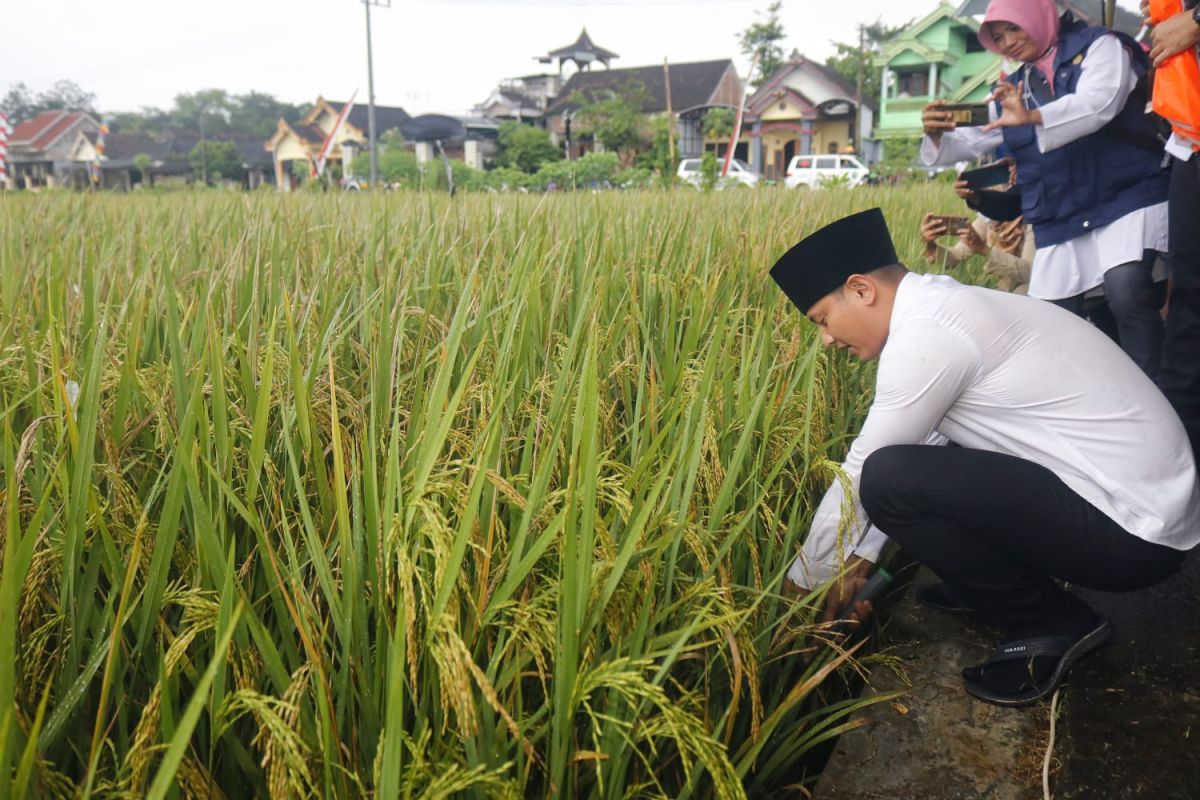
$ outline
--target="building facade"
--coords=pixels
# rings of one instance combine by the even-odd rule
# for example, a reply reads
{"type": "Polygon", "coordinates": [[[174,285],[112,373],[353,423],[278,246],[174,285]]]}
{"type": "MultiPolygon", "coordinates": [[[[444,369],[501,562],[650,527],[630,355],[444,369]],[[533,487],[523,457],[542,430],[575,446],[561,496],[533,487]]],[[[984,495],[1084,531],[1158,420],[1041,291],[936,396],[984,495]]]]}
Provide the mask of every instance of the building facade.
{"type": "Polygon", "coordinates": [[[636,97],[640,105],[639,111],[651,117],[669,113],[675,118],[681,158],[699,156],[705,144],[701,128],[704,113],[711,107],[732,108],[742,101],[743,84],[731,59],[576,72],[566,83],[545,112],[546,125],[555,141],[561,144],[569,140],[572,158],[595,148],[594,144],[578,135],[578,126],[571,126],[576,135],[568,137],[568,128],[576,112],[586,104],[613,94],[636,97]]]}
{"type": "Polygon", "coordinates": [[[980,102],[990,94],[991,87],[1001,74],[1002,58],[984,49],[978,40],[979,23],[973,16],[959,16],[953,5],[941,4],[932,12],[886,44],[873,62],[881,74],[878,122],[875,129],[875,136],[880,139],[916,137],[922,134],[921,111],[933,98],[942,98],[950,102],[980,102]]]}
{"type": "Polygon", "coordinates": [[[77,185],[79,179],[77,164],[71,157],[78,136],[82,133],[97,134],[101,128],[99,122],[86,112],[79,111],[57,110],[43,112],[28,120],[20,122],[13,131],[9,139],[8,166],[10,182],[14,188],[32,188],[77,185]]]}
{"type": "Polygon", "coordinates": [[[769,179],[782,179],[792,156],[819,153],[858,153],[873,161],[870,145],[873,129],[873,111],[868,104],[858,102],[855,87],[833,69],[794,53],[791,59],[748,99],[743,142],[749,142],[750,166],[769,179]]]}
{"type": "MultiPolygon", "coordinates": [[[[323,144],[335,127],[345,103],[326,100],[319,95],[310,112],[297,123],[291,124],[283,119],[278,120],[276,132],[263,145],[274,161],[275,184],[282,190],[295,189],[294,162],[315,163],[323,144]]],[[[350,110],[327,155],[328,162],[346,165],[369,145],[369,107],[364,104],[355,104],[350,110]]],[[[398,129],[412,117],[402,108],[375,105],[376,137],[398,129]]]]}

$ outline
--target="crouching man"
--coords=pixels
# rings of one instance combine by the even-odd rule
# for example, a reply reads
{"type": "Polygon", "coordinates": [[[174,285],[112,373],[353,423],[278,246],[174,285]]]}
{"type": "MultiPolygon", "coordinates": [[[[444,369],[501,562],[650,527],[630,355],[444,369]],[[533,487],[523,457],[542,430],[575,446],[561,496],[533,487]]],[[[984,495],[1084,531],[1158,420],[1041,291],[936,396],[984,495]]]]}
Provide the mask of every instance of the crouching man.
{"type": "Polygon", "coordinates": [[[1007,631],[987,662],[963,671],[968,693],[999,705],[1025,705],[1052,694],[1073,663],[1109,638],[1109,623],[1058,582],[1107,591],[1137,590],[1158,582],[1178,569],[1184,553],[1200,541],[1200,497],[1192,453],[1179,418],[1152,382],[1109,338],[1080,318],[1049,303],[959,283],[948,277],[910,273],[898,260],[880,209],[874,209],[839,220],[801,241],[776,263],[770,274],[792,302],[818,327],[825,346],[846,349],[863,362],[879,358],[873,405],[842,466],[853,486],[854,515],[843,514],[844,489],[836,480],[819,504],[808,537],[787,578],[803,593],[842,575],[831,590],[826,610],[842,608],[891,537],[944,581],[923,598],[936,605],[961,607],[1007,631]]]}

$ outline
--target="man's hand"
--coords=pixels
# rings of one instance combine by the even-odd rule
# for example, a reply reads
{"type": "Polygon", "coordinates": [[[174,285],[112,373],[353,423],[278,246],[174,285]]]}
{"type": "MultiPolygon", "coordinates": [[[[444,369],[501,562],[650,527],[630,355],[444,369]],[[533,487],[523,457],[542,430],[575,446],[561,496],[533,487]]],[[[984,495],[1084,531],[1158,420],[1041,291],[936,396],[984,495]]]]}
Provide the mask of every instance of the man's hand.
{"type": "Polygon", "coordinates": [[[1018,255],[1023,247],[1024,231],[1023,217],[1019,217],[1009,222],[998,224],[996,231],[997,246],[1010,254],[1018,255]]]}
{"type": "Polygon", "coordinates": [[[951,117],[951,113],[942,109],[945,101],[940,99],[935,99],[926,105],[922,112],[922,120],[925,134],[936,144],[940,143],[940,138],[944,132],[954,130],[956,126],[951,117]]]}
{"type": "MultiPolygon", "coordinates": [[[[847,563],[847,567],[843,575],[838,578],[830,588],[821,618],[822,622],[831,622],[837,620],[840,612],[850,604],[855,593],[865,585],[874,565],[869,561],[860,557],[853,557],[847,563]]],[[[873,611],[873,604],[869,601],[861,601],[854,604],[846,619],[855,622],[865,621],[873,611]]]]}
{"type": "Polygon", "coordinates": [[[1007,82],[1001,82],[994,90],[991,99],[999,101],[1001,109],[1001,113],[999,117],[981,128],[982,132],[989,132],[998,128],[1035,124],[1042,124],[1042,117],[1039,109],[1030,110],[1025,107],[1022,95],[1024,88],[1024,83],[1020,82],[1015,86],[1007,82]]]}
{"type": "MultiPolygon", "coordinates": [[[[821,622],[833,622],[837,617],[839,612],[848,605],[857,591],[865,585],[874,566],[872,562],[857,556],[848,560],[846,572],[830,587],[820,618],[821,622]]],[[[847,615],[847,620],[856,623],[863,621],[873,613],[873,604],[869,601],[858,601],[847,615]]],[[[812,591],[796,585],[789,578],[785,578],[782,594],[790,599],[800,600],[808,596],[812,591]]]]}
{"type": "Polygon", "coordinates": [[[1190,10],[1185,10],[1173,16],[1154,27],[1151,36],[1153,46],[1149,55],[1155,67],[1159,66],[1166,60],[1177,54],[1194,47],[1200,42],[1200,26],[1195,23],[1190,10]]]}
{"type": "Polygon", "coordinates": [[[936,241],[939,237],[946,235],[948,231],[946,222],[942,219],[938,218],[931,212],[927,212],[923,217],[920,230],[920,234],[925,244],[927,250],[935,249],[936,241]]]}
{"type": "Polygon", "coordinates": [[[960,176],[956,180],[954,186],[955,194],[968,203],[974,202],[976,195],[976,191],[968,186],[967,181],[960,176]]]}
{"type": "Polygon", "coordinates": [[[989,251],[985,241],[981,238],[973,225],[968,225],[960,235],[960,241],[968,247],[974,254],[985,255],[989,251]]]}

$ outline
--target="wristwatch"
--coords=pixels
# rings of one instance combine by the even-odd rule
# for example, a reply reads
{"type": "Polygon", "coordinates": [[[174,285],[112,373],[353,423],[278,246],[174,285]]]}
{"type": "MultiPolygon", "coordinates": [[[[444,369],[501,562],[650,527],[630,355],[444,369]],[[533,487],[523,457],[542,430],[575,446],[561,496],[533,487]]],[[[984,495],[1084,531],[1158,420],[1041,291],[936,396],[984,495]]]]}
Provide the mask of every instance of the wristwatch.
{"type": "Polygon", "coordinates": [[[1194,23],[1198,26],[1200,26],[1200,3],[1198,3],[1192,11],[1192,19],[1194,23]]]}

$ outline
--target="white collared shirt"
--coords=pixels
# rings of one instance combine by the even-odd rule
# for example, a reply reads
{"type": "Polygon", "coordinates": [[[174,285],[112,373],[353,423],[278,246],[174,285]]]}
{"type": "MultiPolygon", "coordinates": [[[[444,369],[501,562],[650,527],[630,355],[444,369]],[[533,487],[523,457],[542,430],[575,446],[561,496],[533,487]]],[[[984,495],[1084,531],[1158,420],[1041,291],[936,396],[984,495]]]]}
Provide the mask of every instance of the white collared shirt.
{"type": "Polygon", "coordinates": [[[1182,424],[1162,393],[1108,337],[1070,312],[1032,298],[961,284],[949,277],[911,273],[899,284],[892,312],[888,339],[880,355],[874,403],[841,468],[849,479],[850,497],[842,483],[836,480],[821,500],[801,552],[788,574],[800,586],[811,589],[835,575],[852,553],[876,562],[887,538],[873,526],[864,538],[866,521],[858,495],[862,463],[876,450],[887,445],[955,442],[963,447],[1010,454],[1045,466],[1078,494],[1135,536],[1184,551],[1200,542],[1200,494],[1192,452],[1182,424]]]}
{"type": "MultiPolygon", "coordinates": [[[[1107,269],[1142,259],[1145,249],[1166,252],[1168,244],[1167,206],[1165,202],[1135,210],[1110,223],[1062,243],[1035,249],[1028,295],[1049,300],[1069,298],[1101,286],[1107,269]]],[[[1094,40],[1085,53],[1075,91],[1040,107],[1044,124],[1033,126],[1041,152],[1047,152],[1100,130],[1120,113],[1137,83],[1129,53],[1115,36],[1107,35],[1094,40]]],[[[1003,133],[999,128],[985,133],[978,128],[963,127],[944,133],[938,145],[926,135],[921,146],[920,156],[925,165],[947,165],[965,158],[974,159],[1003,145],[1003,133]]],[[[989,102],[990,118],[995,119],[995,105],[989,102]]]]}

